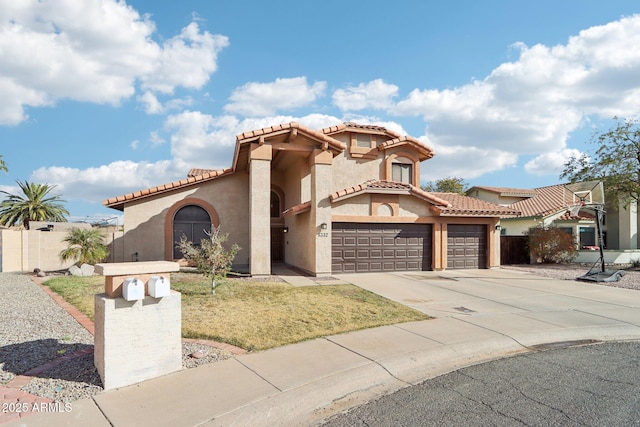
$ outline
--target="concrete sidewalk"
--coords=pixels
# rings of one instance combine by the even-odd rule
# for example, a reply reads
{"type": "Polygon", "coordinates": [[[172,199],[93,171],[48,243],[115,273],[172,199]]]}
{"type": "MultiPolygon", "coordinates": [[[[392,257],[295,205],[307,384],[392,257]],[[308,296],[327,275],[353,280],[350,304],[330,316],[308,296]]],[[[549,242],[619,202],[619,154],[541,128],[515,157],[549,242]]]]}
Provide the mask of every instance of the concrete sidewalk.
{"type": "Polygon", "coordinates": [[[75,402],[69,412],[36,414],[9,425],[48,426],[66,425],[79,426],[229,426],[315,425],[327,417],[376,397],[471,364],[542,348],[545,344],[575,341],[584,342],[640,339],[640,292],[580,282],[546,279],[506,270],[456,270],[458,271],[345,275],[340,278],[437,317],[432,320],[394,325],[328,337],[266,351],[247,354],[97,395],[93,398],[75,402]]]}

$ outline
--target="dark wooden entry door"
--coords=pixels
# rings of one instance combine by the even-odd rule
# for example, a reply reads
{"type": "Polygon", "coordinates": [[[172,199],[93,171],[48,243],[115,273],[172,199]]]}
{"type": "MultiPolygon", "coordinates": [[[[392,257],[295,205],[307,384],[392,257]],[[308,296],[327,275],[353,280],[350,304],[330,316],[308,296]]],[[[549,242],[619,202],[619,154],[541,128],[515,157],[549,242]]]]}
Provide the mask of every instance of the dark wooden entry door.
{"type": "Polygon", "coordinates": [[[285,235],[283,227],[271,227],[271,262],[284,262],[284,253],[285,235]]]}

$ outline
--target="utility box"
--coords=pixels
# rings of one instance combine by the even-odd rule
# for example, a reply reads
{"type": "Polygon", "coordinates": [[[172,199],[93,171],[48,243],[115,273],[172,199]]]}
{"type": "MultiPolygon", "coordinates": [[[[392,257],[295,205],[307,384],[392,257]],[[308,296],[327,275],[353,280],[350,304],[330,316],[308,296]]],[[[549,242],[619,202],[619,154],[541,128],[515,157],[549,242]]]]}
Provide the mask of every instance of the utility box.
{"type": "Polygon", "coordinates": [[[155,298],[159,298],[166,297],[170,295],[170,281],[168,277],[162,276],[152,276],[148,283],[148,292],[151,297],[155,298]]]}
{"type": "Polygon", "coordinates": [[[136,278],[126,278],[122,285],[122,292],[123,298],[127,301],[135,301],[144,299],[145,293],[145,285],[140,279],[136,278]]]}

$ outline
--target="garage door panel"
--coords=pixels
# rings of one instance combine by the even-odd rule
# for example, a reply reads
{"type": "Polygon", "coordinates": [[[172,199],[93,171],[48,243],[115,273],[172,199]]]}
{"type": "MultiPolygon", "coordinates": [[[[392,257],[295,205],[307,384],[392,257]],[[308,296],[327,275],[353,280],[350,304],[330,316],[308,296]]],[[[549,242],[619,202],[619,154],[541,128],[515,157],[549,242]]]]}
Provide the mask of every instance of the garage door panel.
{"type": "Polygon", "coordinates": [[[447,229],[448,235],[447,242],[448,246],[447,251],[447,268],[459,269],[480,268],[487,268],[487,262],[486,252],[487,246],[487,230],[486,225],[470,224],[449,224],[447,229]]]}
{"type": "Polygon", "coordinates": [[[332,272],[346,272],[393,271],[430,269],[432,257],[431,243],[432,239],[432,226],[427,224],[374,224],[332,223],[332,272]],[[355,252],[346,253],[348,248],[355,249],[355,252]],[[355,255],[354,259],[348,255],[355,255]]]}

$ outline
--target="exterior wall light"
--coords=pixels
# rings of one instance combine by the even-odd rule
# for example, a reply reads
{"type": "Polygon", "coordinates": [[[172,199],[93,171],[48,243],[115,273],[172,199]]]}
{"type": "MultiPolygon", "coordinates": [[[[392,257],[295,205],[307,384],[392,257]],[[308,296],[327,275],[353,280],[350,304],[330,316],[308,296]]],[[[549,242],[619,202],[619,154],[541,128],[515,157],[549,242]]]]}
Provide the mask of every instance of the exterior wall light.
{"type": "Polygon", "coordinates": [[[284,227],[283,231],[284,233],[288,233],[289,229],[288,227],[284,227]]]}
{"type": "Polygon", "coordinates": [[[498,231],[500,231],[502,228],[500,224],[499,224],[495,226],[495,230],[498,231]]]}
{"type": "Polygon", "coordinates": [[[322,230],[326,230],[328,226],[327,223],[322,223],[321,222],[320,227],[322,230]]]}

